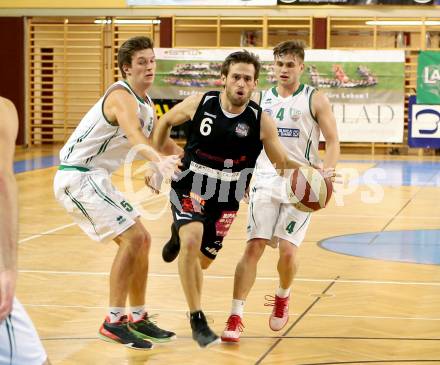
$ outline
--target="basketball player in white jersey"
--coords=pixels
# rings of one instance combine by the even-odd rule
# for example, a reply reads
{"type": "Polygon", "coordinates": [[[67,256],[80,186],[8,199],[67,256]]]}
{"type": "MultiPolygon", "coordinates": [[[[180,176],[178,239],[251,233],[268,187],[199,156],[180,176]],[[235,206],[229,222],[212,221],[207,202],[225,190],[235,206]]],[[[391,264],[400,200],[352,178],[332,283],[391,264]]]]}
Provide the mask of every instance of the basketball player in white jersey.
{"type": "MultiPolygon", "coordinates": [[[[278,176],[263,149],[258,159],[254,175],[254,181],[250,194],[248,221],[248,244],[235,272],[232,310],[222,337],[223,342],[238,342],[243,326],[242,321],[245,301],[256,277],[257,265],[267,244],[280,250],[277,265],[279,276],[279,285],[274,296],[266,296],[267,304],[274,307],[269,319],[269,327],[275,331],[281,330],[288,321],[288,307],[291,285],[297,269],[297,250],[303,240],[310,221],[310,214],[297,210],[289,203],[284,191],[278,187],[282,186],[282,178],[278,176]]],[[[340,150],[336,124],[329,101],[325,95],[314,88],[300,83],[300,77],[304,69],[304,46],[302,42],[294,41],[285,41],[274,47],[274,69],[277,80],[277,86],[265,91],[257,98],[263,110],[270,114],[277,124],[278,134],[290,158],[306,165],[323,168],[325,173],[333,176],[340,150]],[[321,131],[326,141],[326,151],[323,164],[318,154],[319,139],[321,131]]]]}
{"type": "Polygon", "coordinates": [[[13,159],[18,126],[18,118],[16,110],[12,102],[7,99],[0,97],[0,221],[0,364],[17,365],[36,365],[49,364],[48,358],[30,318],[19,301],[14,297],[17,274],[17,250],[18,228],[18,209],[17,188],[13,170],[13,159]]]}
{"type": "MultiPolygon", "coordinates": [[[[149,340],[163,342],[174,338],[176,334],[161,329],[151,322],[145,310],[145,300],[149,250],[151,243],[151,236],[141,222],[139,213],[111,183],[111,174],[122,165],[130,149],[134,146],[145,146],[138,151],[143,158],[150,161],[158,176],[163,176],[167,170],[174,170],[178,159],[175,155],[162,158],[151,148],[151,136],[156,118],[153,104],[147,92],[154,82],[156,65],[152,41],[146,37],[134,37],[123,43],[118,52],[118,63],[123,79],[110,86],[104,95],[86,114],[60,152],[60,165],[54,181],[54,189],[57,200],[65,207],[75,221],[91,239],[102,242],[113,240],[118,246],[118,251],[114,259],[110,274],[109,308],[107,316],[99,331],[100,337],[107,341],[121,343],[134,349],[149,350],[153,345],[149,340]],[[130,307],[127,313],[125,307],[128,298],[130,307]]],[[[182,150],[169,137],[162,146],[162,153],[178,155],[182,150]]]]}

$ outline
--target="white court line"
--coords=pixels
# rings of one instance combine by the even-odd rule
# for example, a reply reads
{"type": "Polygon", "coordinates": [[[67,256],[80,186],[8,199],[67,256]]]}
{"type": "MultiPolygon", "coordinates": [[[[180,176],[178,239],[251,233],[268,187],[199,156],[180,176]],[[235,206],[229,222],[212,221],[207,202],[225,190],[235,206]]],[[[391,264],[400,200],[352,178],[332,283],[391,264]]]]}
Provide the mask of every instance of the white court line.
{"type": "MultiPolygon", "coordinates": [[[[392,281],[363,280],[338,279],[336,283],[368,284],[410,285],[433,286],[440,286],[440,282],[414,282],[392,281]]],[[[68,275],[91,276],[109,276],[109,272],[93,272],[71,271],[36,270],[19,270],[20,273],[35,273],[53,275],[68,275]]],[[[295,278],[294,281],[309,282],[334,282],[334,279],[324,279],[302,278],[295,278]]],[[[205,275],[204,278],[216,280],[233,279],[234,275],[205,275]]],[[[178,278],[179,276],[177,273],[173,274],[149,273],[148,275],[152,277],[178,278]]],[[[257,277],[256,280],[276,281],[280,279],[277,277],[257,277]]]]}
{"type": "Polygon", "coordinates": [[[61,226],[55,228],[38,234],[22,239],[18,241],[19,244],[35,239],[43,236],[49,234],[59,231],[72,226],[76,225],[76,223],[71,223],[69,224],[68,224],[61,226]]]}
{"type": "MultiPolygon", "coordinates": [[[[440,321],[440,318],[426,317],[413,317],[391,316],[376,316],[354,315],[330,314],[307,314],[307,317],[318,317],[341,318],[347,318],[378,319],[401,320],[410,320],[433,321],[440,321]]],[[[109,307],[103,306],[72,305],[43,304],[27,304],[23,303],[24,307],[59,308],[66,308],[89,309],[104,309],[109,307]]],[[[174,309],[152,308],[148,308],[148,312],[167,312],[186,313],[189,311],[186,309],[174,309]]],[[[231,313],[229,311],[209,310],[204,310],[205,314],[206,313],[227,315],[231,313]]],[[[258,312],[246,311],[246,315],[250,315],[267,316],[271,311],[263,312],[258,312]]],[[[289,313],[290,316],[299,316],[303,313],[289,313]]]]}

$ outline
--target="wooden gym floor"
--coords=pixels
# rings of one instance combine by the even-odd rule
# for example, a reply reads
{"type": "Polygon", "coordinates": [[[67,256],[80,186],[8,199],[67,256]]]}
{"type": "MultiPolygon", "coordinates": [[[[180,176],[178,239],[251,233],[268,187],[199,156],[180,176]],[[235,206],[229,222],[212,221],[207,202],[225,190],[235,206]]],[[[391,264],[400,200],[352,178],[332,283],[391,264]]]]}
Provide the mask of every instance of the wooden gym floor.
{"type": "MultiPolygon", "coordinates": [[[[67,365],[80,364],[101,365],[118,364],[223,364],[227,365],[266,364],[318,365],[333,364],[440,364],[440,208],[440,157],[414,158],[342,155],[338,168],[356,182],[356,174],[366,177],[373,167],[382,166],[387,174],[377,185],[342,186],[329,207],[314,214],[308,232],[299,252],[300,267],[294,284],[289,324],[277,334],[267,327],[271,307],[264,306],[264,295],[273,294],[277,284],[276,260],[278,252],[268,247],[259,265],[258,277],[248,299],[244,321],[245,329],[239,345],[219,345],[202,351],[192,339],[186,312],[187,308],[177,273],[176,263],[166,264],[161,259],[161,247],[168,237],[171,218],[166,195],[147,198],[141,205],[152,217],[143,221],[153,237],[147,297],[147,308],[151,314],[158,314],[157,323],[178,333],[178,339],[168,344],[158,344],[149,352],[131,350],[119,345],[103,342],[97,338],[97,332],[106,312],[108,292],[108,273],[116,248],[115,244],[99,245],[87,238],[53,198],[52,181],[57,167],[46,167],[18,173],[20,216],[19,274],[17,295],[33,319],[53,364],[67,365]],[[364,243],[356,238],[358,233],[373,232],[375,239],[388,232],[393,233],[405,230],[389,247],[386,240],[364,243]],[[340,237],[327,245],[325,239],[340,237]],[[382,164],[384,159],[392,160],[390,165],[382,164]]],[[[235,265],[244,251],[247,208],[244,203],[215,264],[205,272],[203,306],[213,329],[220,333],[229,314],[235,265]]],[[[17,160],[41,161],[43,156],[57,155],[57,151],[49,148],[17,152],[17,160]]],[[[114,175],[114,183],[123,191],[122,170],[114,175]]],[[[145,199],[145,195],[138,193],[126,195],[132,202],[145,199]]],[[[142,180],[134,178],[135,189],[141,189],[142,180]]]]}

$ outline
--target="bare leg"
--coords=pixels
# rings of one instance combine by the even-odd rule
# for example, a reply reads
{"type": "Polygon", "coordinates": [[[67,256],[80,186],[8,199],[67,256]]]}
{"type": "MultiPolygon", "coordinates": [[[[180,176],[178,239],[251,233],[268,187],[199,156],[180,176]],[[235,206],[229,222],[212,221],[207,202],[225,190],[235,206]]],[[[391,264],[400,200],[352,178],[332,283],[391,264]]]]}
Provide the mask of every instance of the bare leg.
{"type": "Polygon", "coordinates": [[[200,249],[203,232],[203,224],[199,222],[192,222],[183,226],[179,230],[179,234],[181,246],[178,263],[179,274],[182,285],[190,311],[193,312],[201,310],[201,294],[203,279],[203,275],[199,258],[200,249]]]}
{"type": "Polygon", "coordinates": [[[280,287],[284,289],[290,288],[297,270],[297,253],[298,247],[291,243],[285,240],[280,239],[279,246],[279,250],[280,254],[277,266],[280,282],[280,287]]]}
{"type": "Polygon", "coordinates": [[[245,300],[255,281],[258,262],[264,252],[267,240],[256,238],[248,241],[245,252],[237,265],[234,278],[234,284],[233,299],[245,300]]]}
{"type": "Polygon", "coordinates": [[[140,246],[137,252],[135,264],[133,270],[132,277],[128,292],[130,305],[134,307],[135,306],[140,306],[145,304],[146,292],[147,281],[148,273],[149,251],[151,244],[151,237],[149,233],[144,229],[145,236],[144,240],[144,244],[140,246]]]}
{"type": "MultiPolygon", "coordinates": [[[[125,307],[127,297],[133,277],[133,273],[139,270],[142,271],[141,266],[145,271],[145,263],[137,264],[137,259],[140,252],[144,252],[147,245],[146,231],[140,222],[138,220],[135,225],[134,225],[113,240],[120,246],[113,262],[110,274],[110,284],[109,303],[111,307],[125,307]]],[[[137,292],[136,301],[140,295],[137,292]]],[[[145,287],[143,290],[143,295],[145,295],[145,287]]],[[[145,255],[145,257],[148,266],[148,260],[145,255]]],[[[140,305],[144,303],[136,303],[140,305]]]]}

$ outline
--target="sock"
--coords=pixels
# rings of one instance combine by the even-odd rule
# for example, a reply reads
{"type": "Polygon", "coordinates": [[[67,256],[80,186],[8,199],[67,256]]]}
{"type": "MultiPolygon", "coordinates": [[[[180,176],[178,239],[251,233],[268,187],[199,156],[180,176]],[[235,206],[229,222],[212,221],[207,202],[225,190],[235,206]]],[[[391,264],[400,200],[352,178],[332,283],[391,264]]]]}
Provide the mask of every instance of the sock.
{"type": "Polygon", "coordinates": [[[197,310],[199,311],[190,312],[190,319],[191,321],[195,321],[205,319],[205,317],[202,311],[201,310],[197,310]]]}
{"type": "Polygon", "coordinates": [[[114,323],[120,321],[121,317],[125,315],[125,307],[109,307],[109,310],[108,315],[110,323],[114,323]]]}
{"type": "Polygon", "coordinates": [[[280,287],[279,287],[276,292],[276,296],[280,297],[281,298],[285,298],[289,296],[290,294],[291,288],[284,289],[280,287]]]}
{"type": "Polygon", "coordinates": [[[132,316],[134,322],[135,322],[142,319],[145,312],[146,312],[143,304],[140,306],[130,307],[130,312],[132,316]]]}
{"type": "Polygon", "coordinates": [[[246,301],[238,299],[234,299],[232,300],[231,315],[237,315],[241,317],[239,318],[243,318],[243,314],[244,310],[245,302],[246,301]]]}

